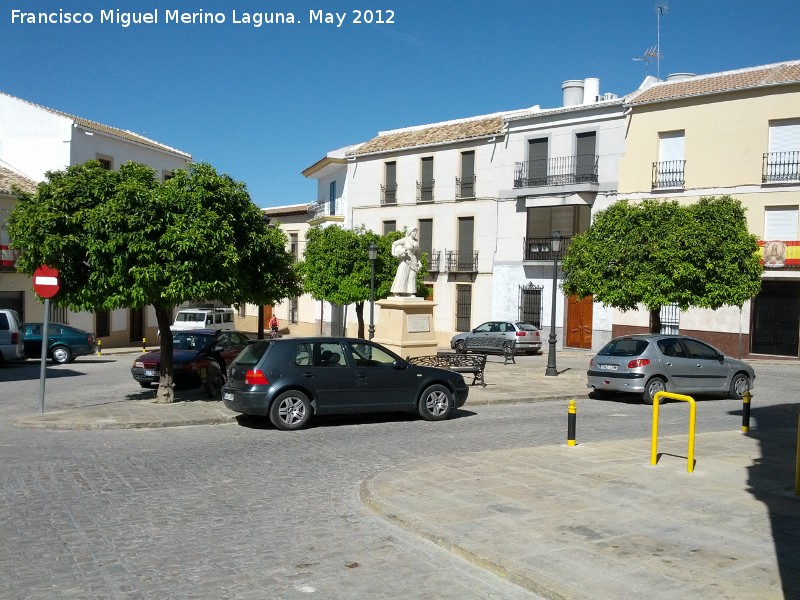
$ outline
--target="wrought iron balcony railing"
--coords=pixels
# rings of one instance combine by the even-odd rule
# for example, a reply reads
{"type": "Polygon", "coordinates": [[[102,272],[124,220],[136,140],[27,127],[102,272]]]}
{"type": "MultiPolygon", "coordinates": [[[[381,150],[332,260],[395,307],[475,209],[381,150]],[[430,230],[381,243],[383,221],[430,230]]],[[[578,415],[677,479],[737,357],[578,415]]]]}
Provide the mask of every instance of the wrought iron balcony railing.
{"type": "Polygon", "coordinates": [[[475,198],[475,190],[476,176],[472,175],[473,176],[456,177],[456,198],[475,198]]]}
{"type": "Polygon", "coordinates": [[[672,160],[668,161],[653,162],[652,166],[652,182],[651,189],[655,190],[666,189],[683,189],[685,186],[685,160],[672,160]]]}
{"type": "Polygon", "coordinates": [[[568,185],[579,183],[598,183],[598,156],[594,154],[585,154],[573,156],[545,159],[540,159],[515,163],[514,188],[568,185]]]}
{"type": "Polygon", "coordinates": [[[397,183],[393,184],[389,184],[381,185],[381,204],[396,204],[397,198],[396,199],[397,191],[397,183]]]}
{"type": "Polygon", "coordinates": [[[772,152],[763,154],[762,169],[762,183],[769,183],[792,182],[800,181],[800,151],[785,151],[783,152],[772,152]]]}
{"type": "Polygon", "coordinates": [[[431,273],[437,273],[441,271],[440,264],[440,260],[441,252],[437,250],[432,250],[427,253],[428,265],[428,271],[431,273]]]}
{"type": "MultiPolygon", "coordinates": [[[[523,257],[527,261],[551,261],[555,258],[554,253],[551,248],[552,237],[528,237],[524,239],[523,257]]],[[[563,257],[571,242],[571,237],[565,237],[560,240],[561,247],[556,256],[563,257]]]]}
{"type": "Polygon", "coordinates": [[[477,273],[478,269],[478,252],[476,251],[471,252],[446,251],[447,272],[477,273]]]}
{"type": "Polygon", "coordinates": [[[417,203],[426,203],[434,201],[434,190],[435,180],[432,180],[428,182],[421,182],[417,181],[416,185],[417,189],[417,203]]]}
{"type": "Polygon", "coordinates": [[[312,218],[317,218],[329,216],[342,215],[341,208],[341,198],[337,198],[330,200],[324,196],[310,206],[310,211],[312,214],[312,218]]]}

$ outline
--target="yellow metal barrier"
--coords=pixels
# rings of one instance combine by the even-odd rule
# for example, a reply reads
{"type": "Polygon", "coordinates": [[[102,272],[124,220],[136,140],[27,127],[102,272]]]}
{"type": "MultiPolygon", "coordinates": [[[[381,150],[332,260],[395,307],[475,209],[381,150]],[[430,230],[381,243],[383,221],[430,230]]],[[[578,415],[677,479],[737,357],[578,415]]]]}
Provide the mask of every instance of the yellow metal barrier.
{"type": "Polygon", "coordinates": [[[98,339],[97,342],[97,355],[100,356],[101,354],[102,345],[102,341],[98,339]]]}
{"type": "Polygon", "coordinates": [[[690,414],[688,436],[688,465],[687,472],[692,473],[694,469],[694,449],[696,418],[696,402],[692,397],[684,395],[668,392],[659,392],[654,396],[653,409],[653,419],[651,449],[651,465],[657,465],[657,449],[659,406],[659,402],[661,398],[668,398],[688,402],[690,406],[690,414]]]}

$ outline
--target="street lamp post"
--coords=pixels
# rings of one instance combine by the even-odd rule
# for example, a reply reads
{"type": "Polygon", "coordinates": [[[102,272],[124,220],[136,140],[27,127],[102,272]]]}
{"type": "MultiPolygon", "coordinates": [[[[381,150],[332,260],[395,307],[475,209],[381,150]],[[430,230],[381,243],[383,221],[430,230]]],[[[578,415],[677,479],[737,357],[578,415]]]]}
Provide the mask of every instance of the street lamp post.
{"type": "Polygon", "coordinates": [[[377,248],[374,242],[369,244],[368,251],[369,258],[371,265],[370,294],[370,317],[368,337],[371,341],[373,339],[375,330],[374,321],[374,314],[375,276],[375,262],[377,258],[377,248]]]}
{"type": "Polygon", "coordinates": [[[550,243],[553,260],[552,300],[551,305],[551,323],[549,341],[548,361],[545,374],[547,376],[558,376],[558,372],[556,362],[556,336],[555,332],[556,322],[556,307],[558,263],[558,255],[561,249],[561,233],[557,230],[553,232],[550,243]]]}

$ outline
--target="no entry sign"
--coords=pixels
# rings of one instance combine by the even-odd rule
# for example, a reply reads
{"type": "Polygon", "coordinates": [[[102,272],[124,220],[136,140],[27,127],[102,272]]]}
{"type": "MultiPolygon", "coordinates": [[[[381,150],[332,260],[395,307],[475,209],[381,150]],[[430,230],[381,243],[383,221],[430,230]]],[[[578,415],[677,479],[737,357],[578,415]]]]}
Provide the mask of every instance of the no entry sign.
{"type": "Polygon", "coordinates": [[[35,292],[41,297],[46,299],[54,297],[58,292],[60,288],[59,272],[54,268],[43,265],[36,269],[33,275],[33,287],[35,292]]]}

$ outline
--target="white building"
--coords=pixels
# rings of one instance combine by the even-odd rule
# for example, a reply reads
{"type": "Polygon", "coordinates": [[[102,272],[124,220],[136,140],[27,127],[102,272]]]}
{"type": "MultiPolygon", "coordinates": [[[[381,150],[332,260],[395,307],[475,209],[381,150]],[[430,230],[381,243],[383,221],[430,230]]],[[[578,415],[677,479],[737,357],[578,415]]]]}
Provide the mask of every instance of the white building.
{"type": "MultiPolygon", "coordinates": [[[[34,182],[42,182],[47,171],[59,170],[91,160],[99,160],[107,169],[115,169],[130,160],[150,167],[163,179],[168,178],[174,170],[186,168],[191,159],[190,155],[132,132],[112,127],[29,102],[0,92],[0,164],[10,172],[34,182]]],[[[58,306],[56,297],[51,304],[51,319],[95,332],[106,347],[140,344],[145,336],[155,341],[157,328],[154,309],[140,310],[123,309],[99,313],[75,313],[58,306]]],[[[34,322],[43,320],[43,306],[33,292],[30,277],[15,272],[13,266],[4,266],[0,279],[0,306],[17,309],[26,321],[34,322]]],[[[13,199],[7,192],[0,200],[0,230],[5,235],[5,222],[13,206],[13,199]]]]}
{"type": "MultiPolygon", "coordinates": [[[[439,346],[446,346],[453,334],[492,319],[533,321],[548,330],[552,307],[553,257],[548,248],[552,232],[558,230],[565,240],[588,227],[593,209],[604,207],[615,198],[617,164],[624,147],[623,101],[612,94],[600,95],[598,79],[564,82],[564,106],[553,109],[529,108],[383,132],[362,144],[331,154],[303,172],[318,179],[320,202],[332,197],[331,190],[342,190],[338,205],[345,227],[363,226],[377,233],[417,228],[422,252],[427,253],[439,346]]],[[[610,337],[611,317],[605,309],[590,302],[567,302],[558,290],[555,308],[558,339],[565,330],[567,346],[597,347],[610,337]]],[[[376,328],[380,329],[380,312],[376,311],[376,328]]]]}

